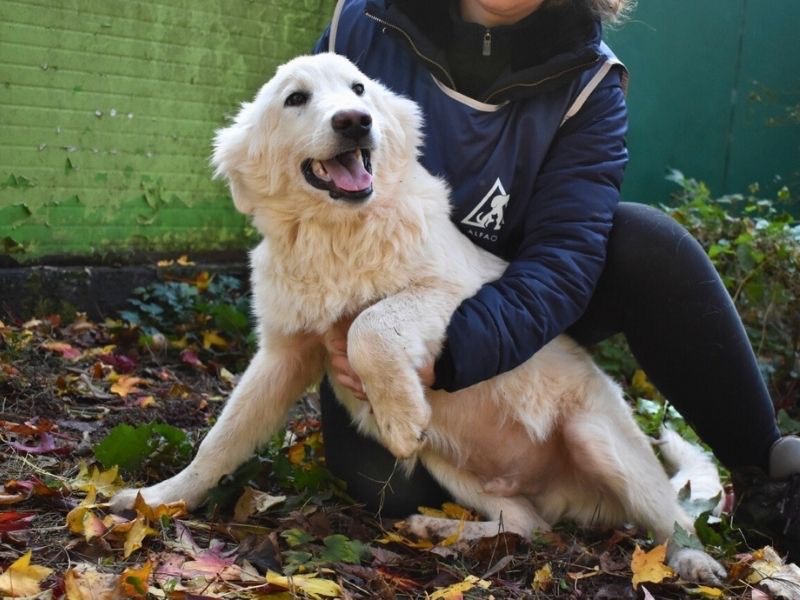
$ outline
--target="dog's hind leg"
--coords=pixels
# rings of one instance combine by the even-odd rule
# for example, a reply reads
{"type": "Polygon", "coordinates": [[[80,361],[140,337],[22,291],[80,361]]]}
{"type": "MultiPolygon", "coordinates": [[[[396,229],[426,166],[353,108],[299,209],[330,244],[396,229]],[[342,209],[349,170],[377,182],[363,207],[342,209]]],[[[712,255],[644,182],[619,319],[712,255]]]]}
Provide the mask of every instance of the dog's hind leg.
{"type": "Polygon", "coordinates": [[[321,375],[323,355],[321,343],[310,344],[307,339],[298,336],[274,338],[257,352],[231,395],[218,419],[201,444],[195,457],[185,469],[171,478],[143,490],[131,489],[120,491],[111,500],[111,509],[118,511],[130,508],[134,503],[137,493],[141,493],[147,504],[155,505],[184,500],[189,508],[196,507],[221,477],[232,472],[274,434],[283,423],[288,409],[310,383],[321,375]]]}
{"type": "Polygon", "coordinates": [[[363,311],[354,321],[348,333],[348,357],[353,368],[362,381],[373,411],[383,445],[398,458],[408,458],[416,454],[424,442],[424,432],[429,423],[431,412],[417,370],[438,354],[449,318],[460,301],[459,293],[438,281],[438,287],[427,288],[419,286],[387,298],[363,311]]]}
{"type": "MultiPolygon", "coordinates": [[[[590,396],[588,409],[576,412],[565,426],[564,433],[573,463],[588,478],[596,481],[604,493],[613,497],[622,513],[618,516],[651,530],[658,542],[671,540],[676,524],[693,533],[693,523],[679,505],[674,491],[648,440],[635,422],[616,385],[606,377],[599,376],[586,387],[590,396]]],[[[669,563],[682,578],[716,583],[726,573],[720,564],[704,552],[679,548],[670,543],[669,563]]],[[[613,517],[614,506],[610,506],[606,518],[613,517]]]]}
{"type": "Polygon", "coordinates": [[[411,516],[405,521],[407,529],[416,535],[427,538],[435,537],[444,538],[458,533],[460,539],[469,540],[494,536],[501,532],[515,533],[527,539],[531,538],[535,531],[545,532],[551,530],[551,525],[541,517],[530,500],[520,495],[503,497],[486,493],[484,486],[477,478],[455,467],[436,455],[428,454],[423,457],[423,462],[432,475],[445,487],[457,502],[478,512],[490,520],[484,521],[464,521],[426,516],[419,514],[411,516]]]}

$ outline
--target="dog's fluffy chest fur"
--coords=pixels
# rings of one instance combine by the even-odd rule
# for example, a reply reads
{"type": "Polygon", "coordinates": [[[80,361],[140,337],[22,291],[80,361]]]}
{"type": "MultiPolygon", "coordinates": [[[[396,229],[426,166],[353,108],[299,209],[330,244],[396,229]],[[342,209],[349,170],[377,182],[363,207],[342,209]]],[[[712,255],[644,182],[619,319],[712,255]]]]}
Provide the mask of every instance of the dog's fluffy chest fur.
{"type": "Polygon", "coordinates": [[[266,238],[251,254],[252,280],[259,320],[268,324],[279,323],[282,333],[291,334],[301,332],[322,334],[343,317],[352,316],[383,298],[406,288],[424,272],[429,262],[424,256],[429,231],[420,210],[398,203],[384,202],[360,212],[355,211],[336,222],[300,221],[288,228],[284,226],[274,231],[270,224],[262,228],[266,238]]]}

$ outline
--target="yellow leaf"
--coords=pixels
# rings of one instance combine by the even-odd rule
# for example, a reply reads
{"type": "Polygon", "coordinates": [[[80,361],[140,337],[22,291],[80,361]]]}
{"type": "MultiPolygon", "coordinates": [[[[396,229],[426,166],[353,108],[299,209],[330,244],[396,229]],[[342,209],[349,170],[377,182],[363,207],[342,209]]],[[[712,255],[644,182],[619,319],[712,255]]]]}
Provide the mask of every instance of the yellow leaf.
{"type": "Polygon", "coordinates": [[[674,571],[664,563],[667,547],[666,543],[655,547],[646,553],[637,545],[633,554],[631,564],[632,574],[632,583],[635,589],[638,588],[639,583],[647,582],[660,583],[666,578],[674,576],[674,571]]]}
{"type": "Polygon", "coordinates": [[[148,535],[154,535],[158,532],[148,526],[144,517],[138,517],[133,523],[125,538],[123,549],[123,554],[124,558],[128,558],[135,550],[141,548],[143,539],[148,535]]]}
{"type": "Polygon", "coordinates": [[[131,393],[140,391],[136,386],[141,383],[145,383],[145,380],[135,376],[121,375],[113,385],[111,386],[110,391],[124,398],[131,393]]]}
{"type": "Polygon", "coordinates": [[[118,575],[98,572],[93,566],[86,564],[80,564],[65,573],[64,579],[66,600],[118,600],[120,597],[116,587],[118,575]]]}
{"type": "Polygon", "coordinates": [[[429,600],[456,600],[463,597],[463,593],[477,587],[484,589],[490,589],[490,582],[479,578],[473,575],[469,575],[461,582],[457,583],[436,591],[429,596],[429,600]]]}
{"type": "Polygon", "coordinates": [[[536,591],[547,592],[553,583],[553,577],[551,564],[548,562],[541,568],[535,571],[532,587],[536,591]]]}
{"type": "Polygon", "coordinates": [[[128,598],[136,600],[144,600],[147,594],[148,582],[154,565],[149,560],[145,564],[138,567],[130,567],[125,569],[120,576],[117,588],[124,598],[128,598]]]}
{"type": "Polygon", "coordinates": [[[88,492],[90,487],[94,487],[97,492],[108,498],[112,497],[116,493],[125,487],[125,484],[118,474],[118,468],[116,465],[106,471],[102,471],[96,466],[92,466],[91,472],[85,462],[81,460],[78,476],[70,482],[71,486],[75,489],[88,492]]]}
{"type": "Polygon", "coordinates": [[[686,590],[693,595],[698,595],[704,598],[712,599],[723,598],[725,597],[724,592],[718,588],[701,585],[700,586],[686,590]]]}
{"type": "Polygon", "coordinates": [[[338,597],[343,593],[340,587],[336,582],[308,575],[296,575],[288,577],[281,575],[268,569],[265,579],[268,584],[283,588],[292,592],[300,591],[315,599],[315,600],[323,597],[338,597]]]}
{"type": "Polygon", "coordinates": [[[460,519],[458,528],[455,532],[446,538],[440,541],[438,545],[444,547],[452,546],[453,544],[457,543],[460,538],[464,528],[464,521],[460,519]]]}
{"type": "Polygon", "coordinates": [[[399,543],[408,547],[418,549],[427,549],[431,548],[435,545],[429,540],[422,539],[418,541],[413,541],[394,532],[388,532],[382,537],[377,539],[376,542],[384,544],[393,543],[399,543]]]}
{"type": "Polygon", "coordinates": [[[294,465],[300,465],[304,461],[306,453],[305,448],[305,443],[302,441],[293,445],[289,448],[287,453],[287,457],[290,463],[294,465]]]}
{"type": "Polygon", "coordinates": [[[68,513],[66,520],[67,528],[73,533],[84,535],[84,524],[87,513],[93,508],[97,508],[96,499],[96,490],[93,484],[88,484],[87,495],[82,502],[68,513]]]}
{"type": "Polygon", "coordinates": [[[783,566],[783,562],[781,558],[771,546],[766,546],[752,553],[754,560],[751,565],[752,573],[745,579],[749,583],[754,584],[758,583],[763,579],[773,576],[783,566]]]}
{"type": "Polygon", "coordinates": [[[447,518],[459,520],[474,520],[475,517],[471,511],[453,502],[446,502],[442,504],[442,509],[447,518]]]}
{"type": "Polygon", "coordinates": [[[139,515],[143,517],[149,522],[154,523],[160,521],[162,517],[166,516],[172,518],[182,516],[187,514],[186,502],[182,500],[177,501],[166,504],[162,504],[152,507],[145,502],[140,492],[135,499],[134,509],[139,515]]]}
{"type": "Polygon", "coordinates": [[[210,276],[208,272],[204,271],[197,275],[193,283],[198,290],[198,291],[203,292],[207,290],[211,281],[213,280],[214,276],[210,276]]]}
{"type": "Polygon", "coordinates": [[[217,331],[213,330],[207,330],[202,332],[203,341],[203,345],[204,349],[209,349],[213,346],[221,348],[225,348],[228,346],[228,342],[219,335],[217,331]]]}
{"type": "Polygon", "coordinates": [[[11,564],[5,572],[0,575],[0,594],[9,597],[17,597],[32,596],[40,592],[40,582],[45,579],[52,573],[52,569],[45,567],[30,564],[32,553],[29,549],[29,551],[11,564]]]}
{"type": "Polygon", "coordinates": [[[418,506],[417,509],[418,513],[427,516],[437,518],[447,518],[447,516],[443,510],[433,508],[424,506],[418,506]]]}
{"type": "Polygon", "coordinates": [[[186,255],[181,255],[176,261],[178,265],[185,266],[190,266],[195,265],[195,262],[189,260],[188,256],[186,255]]]}
{"type": "Polygon", "coordinates": [[[656,389],[648,379],[644,371],[640,369],[637,369],[634,374],[631,381],[631,385],[634,390],[640,394],[648,398],[655,398],[658,394],[656,389]]]}

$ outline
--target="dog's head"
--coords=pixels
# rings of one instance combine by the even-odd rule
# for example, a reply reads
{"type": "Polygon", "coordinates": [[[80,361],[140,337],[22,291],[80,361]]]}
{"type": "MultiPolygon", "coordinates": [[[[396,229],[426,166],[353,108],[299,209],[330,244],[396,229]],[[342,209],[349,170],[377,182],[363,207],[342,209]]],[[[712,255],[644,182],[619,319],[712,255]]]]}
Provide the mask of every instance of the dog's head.
{"type": "Polygon", "coordinates": [[[332,53],[299,57],[279,67],[274,77],[261,88],[252,102],[244,103],[231,125],[216,132],[212,161],[216,176],[227,178],[237,209],[249,215],[280,197],[291,197],[296,202],[327,202],[349,207],[365,205],[375,194],[391,193],[410,162],[416,160],[420,138],[421,118],[416,104],[391,92],[378,82],[369,79],[344,57],[332,53]]]}

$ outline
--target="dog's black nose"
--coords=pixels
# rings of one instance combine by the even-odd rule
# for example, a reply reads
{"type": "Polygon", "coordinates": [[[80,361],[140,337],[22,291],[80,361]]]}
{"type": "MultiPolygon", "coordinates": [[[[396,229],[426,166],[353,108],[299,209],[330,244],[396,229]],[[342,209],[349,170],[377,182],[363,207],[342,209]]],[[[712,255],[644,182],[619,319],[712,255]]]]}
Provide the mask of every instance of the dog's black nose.
{"type": "Polygon", "coordinates": [[[335,131],[350,139],[358,140],[369,134],[371,127],[372,119],[370,114],[356,110],[347,110],[345,111],[340,111],[333,115],[332,120],[332,126],[335,131]]]}

